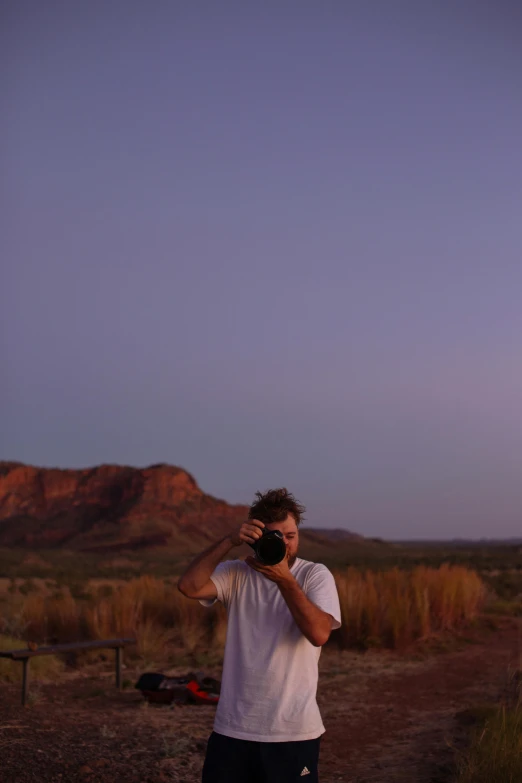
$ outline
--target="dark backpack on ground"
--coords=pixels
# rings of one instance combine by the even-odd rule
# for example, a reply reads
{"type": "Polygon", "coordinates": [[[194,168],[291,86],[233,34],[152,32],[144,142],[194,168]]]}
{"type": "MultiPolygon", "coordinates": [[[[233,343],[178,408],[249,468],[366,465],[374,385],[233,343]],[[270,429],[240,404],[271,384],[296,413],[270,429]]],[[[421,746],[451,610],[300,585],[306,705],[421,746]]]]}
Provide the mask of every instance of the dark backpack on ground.
{"type": "Polygon", "coordinates": [[[221,685],[219,680],[204,676],[200,671],[196,674],[191,672],[185,676],[179,677],[168,677],[160,673],[145,673],[141,675],[135,686],[150,703],[167,704],[174,702],[179,703],[218,704],[221,685]]]}

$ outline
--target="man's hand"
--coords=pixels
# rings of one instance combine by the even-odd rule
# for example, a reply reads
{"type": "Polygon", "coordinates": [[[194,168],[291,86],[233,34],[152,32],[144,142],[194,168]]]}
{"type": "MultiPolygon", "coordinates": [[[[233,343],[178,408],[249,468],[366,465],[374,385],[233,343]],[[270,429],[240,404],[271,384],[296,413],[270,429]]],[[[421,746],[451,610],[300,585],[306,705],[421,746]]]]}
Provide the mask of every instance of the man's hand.
{"type": "Polygon", "coordinates": [[[254,519],[246,521],[236,530],[229,536],[233,546],[239,546],[244,543],[250,544],[254,544],[258,539],[262,537],[262,531],[265,526],[261,521],[254,519]]]}
{"type": "Polygon", "coordinates": [[[288,566],[289,556],[287,551],[284,559],[280,563],[273,565],[267,565],[263,564],[255,558],[251,556],[247,557],[245,561],[252,569],[260,573],[268,579],[279,585],[283,585],[293,580],[293,577],[288,566]]]}
{"type": "Polygon", "coordinates": [[[298,628],[310,643],[318,647],[323,645],[330,636],[332,617],[310,601],[288,568],[289,556],[287,551],[285,558],[279,563],[271,566],[264,565],[250,555],[244,560],[252,569],[260,573],[268,579],[276,583],[289,609],[298,628]]]}

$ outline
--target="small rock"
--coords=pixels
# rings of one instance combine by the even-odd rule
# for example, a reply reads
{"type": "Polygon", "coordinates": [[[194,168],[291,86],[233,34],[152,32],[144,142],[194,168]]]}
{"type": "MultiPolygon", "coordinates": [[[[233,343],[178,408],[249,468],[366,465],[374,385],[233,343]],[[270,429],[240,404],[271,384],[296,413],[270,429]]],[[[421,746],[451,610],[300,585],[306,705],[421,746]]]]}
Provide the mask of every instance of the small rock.
{"type": "Polygon", "coordinates": [[[86,775],[93,774],[93,770],[87,765],[83,765],[79,770],[79,774],[82,775],[86,775]]]}
{"type": "Polygon", "coordinates": [[[100,758],[93,762],[92,763],[92,767],[99,768],[108,766],[110,764],[109,760],[104,758],[100,758]]]}

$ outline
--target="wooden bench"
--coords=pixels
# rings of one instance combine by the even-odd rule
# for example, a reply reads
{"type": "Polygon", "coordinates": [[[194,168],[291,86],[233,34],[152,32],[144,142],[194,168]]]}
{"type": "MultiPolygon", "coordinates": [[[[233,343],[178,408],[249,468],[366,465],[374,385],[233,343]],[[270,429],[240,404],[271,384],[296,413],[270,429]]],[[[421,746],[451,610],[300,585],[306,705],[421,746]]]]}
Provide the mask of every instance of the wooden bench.
{"type": "Polygon", "coordinates": [[[116,687],[121,691],[121,673],[124,647],[137,643],[135,639],[123,638],[119,639],[113,639],[83,642],[63,644],[39,647],[33,650],[28,648],[26,649],[6,651],[0,651],[0,657],[8,658],[14,661],[21,661],[23,665],[22,692],[22,705],[25,706],[27,702],[29,679],[29,659],[36,656],[47,655],[60,654],[77,651],[108,648],[115,650],[115,661],[116,687]]]}

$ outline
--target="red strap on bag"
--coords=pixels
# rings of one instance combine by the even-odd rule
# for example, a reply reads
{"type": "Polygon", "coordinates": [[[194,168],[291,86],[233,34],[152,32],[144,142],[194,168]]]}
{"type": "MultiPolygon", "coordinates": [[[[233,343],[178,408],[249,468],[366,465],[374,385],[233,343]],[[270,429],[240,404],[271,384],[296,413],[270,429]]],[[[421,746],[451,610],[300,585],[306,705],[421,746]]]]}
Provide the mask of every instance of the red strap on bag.
{"type": "Polygon", "coordinates": [[[207,703],[211,703],[216,704],[219,700],[219,695],[211,693],[207,691],[202,689],[199,684],[196,680],[190,680],[186,687],[190,691],[192,696],[195,700],[207,703]]]}

